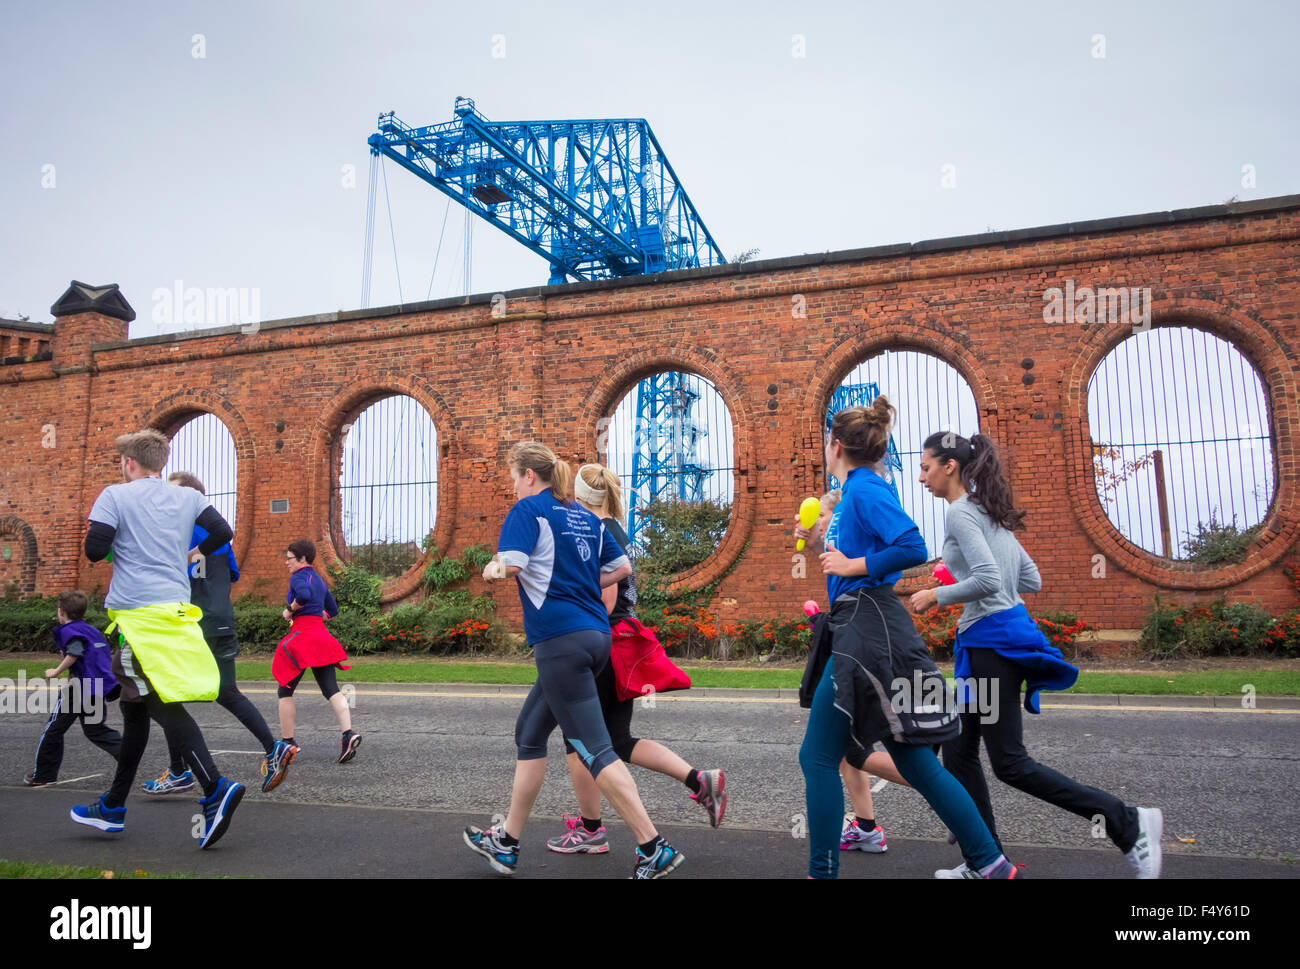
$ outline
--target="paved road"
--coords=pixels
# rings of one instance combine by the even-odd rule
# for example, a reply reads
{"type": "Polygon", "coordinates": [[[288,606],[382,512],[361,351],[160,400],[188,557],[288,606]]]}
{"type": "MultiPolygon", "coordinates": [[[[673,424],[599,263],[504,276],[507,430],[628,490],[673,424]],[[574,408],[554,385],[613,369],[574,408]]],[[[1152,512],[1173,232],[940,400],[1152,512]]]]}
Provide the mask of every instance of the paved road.
{"type": "MultiPolygon", "coordinates": [[[[353,764],[336,765],[333,720],[320,695],[301,690],[297,739],[305,750],[284,785],[270,796],[251,791],[226,842],[200,855],[188,836],[194,801],[132,798],[126,834],[114,839],[70,824],[66,811],[106,788],[113,764],[72,730],[59,785],[33,791],[19,787],[44,717],[17,713],[0,716],[0,857],[168,871],[253,874],[488,875],[486,866],[459,843],[458,830],[468,821],[484,822],[507,805],[511,777],[513,721],[523,693],[518,689],[366,684],[356,686],[354,717],[366,740],[353,764]],[[339,832],[332,857],[306,852],[295,832],[325,828],[339,832]]],[[[1278,714],[1068,706],[1029,719],[1026,743],[1042,762],[1135,803],[1165,808],[1168,876],[1300,877],[1300,753],[1300,710],[1278,714]]],[[[689,856],[682,876],[783,876],[803,874],[807,843],[791,836],[803,809],[803,785],[796,758],[806,714],[792,701],[767,695],[696,698],[659,696],[654,709],[637,709],[637,733],[666,743],[698,767],[725,767],[731,796],[725,827],[714,832],[677,782],[638,770],[634,772],[651,815],[689,856]]],[[[1003,840],[1036,877],[1126,877],[1128,866],[1110,844],[1091,839],[1087,822],[994,782],[994,803],[1003,840]]],[[[942,840],[944,827],[915,793],[887,784],[876,795],[876,813],[891,840],[889,855],[848,858],[847,877],[923,877],[960,859],[942,840]]],[[[631,848],[628,832],[614,827],[611,856],[564,858],[545,851],[539,842],[559,829],[554,819],[575,807],[557,738],[552,747],[552,766],[527,833],[521,871],[553,875],[626,877],[631,848]]],[[[255,782],[260,753],[244,729],[216,705],[196,705],[196,714],[223,770],[240,780],[255,782]]],[[[246,690],[274,725],[274,693],[270,684],[247,684],[246,690]]],[[[156,730],[140,779],[160,772],[165,759],[161,733],[156,730]]]]}

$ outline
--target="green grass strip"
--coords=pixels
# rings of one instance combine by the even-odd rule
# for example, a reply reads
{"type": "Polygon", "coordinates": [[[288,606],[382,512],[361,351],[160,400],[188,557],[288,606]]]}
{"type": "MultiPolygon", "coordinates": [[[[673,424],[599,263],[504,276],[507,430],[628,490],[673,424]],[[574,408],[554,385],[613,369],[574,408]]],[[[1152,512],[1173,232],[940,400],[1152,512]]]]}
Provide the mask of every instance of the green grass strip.
{"type": "Polygon", "coordinates": [[[108,878],[117,879],[195,879],[201,877],[195,873],[161,875],[148,873],[140,870],[128,871],[114,871],[93,867],[31,863],[0,859],[0,879],[87,879],[102,880],[108,878]]]}
{"type": "MultiPolygon", "coordinates": [[[[1078,682],[1069,692],[1083,694],[1173,695],[1242,695],[1244,685],[1253,685],[1256,695],[1300,696],[1300,671],[1230,669],[1217,671],[1168,673],[1082,672],[1078,682]]],[[[362,657],[353,659],[354,667],[339,677],[346,683],[465,683],[531,685],[537,677],[532,662],[469,662],[428,658],[398,660],[362,657]]],[[[685,667],[695,687],[790,689],[797,688],[803,671],[789,668],[761,668],[685,667]]],[[[0,660],[0,677],[15,679],[20,668],[27,670],[28,677],[40,676],[46,660],[29,658],[25,660],[0,660]]],[[[272,680],[270,661],[253,658],[236,663],[240,680],[272,680]]]]}

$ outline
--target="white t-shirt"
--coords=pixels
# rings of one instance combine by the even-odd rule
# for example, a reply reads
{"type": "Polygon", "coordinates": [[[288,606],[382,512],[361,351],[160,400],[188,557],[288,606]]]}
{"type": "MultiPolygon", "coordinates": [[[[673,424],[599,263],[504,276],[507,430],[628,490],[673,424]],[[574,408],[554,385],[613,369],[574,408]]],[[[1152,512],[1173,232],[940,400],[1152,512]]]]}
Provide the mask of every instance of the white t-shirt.
{"type": "Polygon", "coordinates": [[[157,477],[146,477],[106,488],[96,500],[89,515],[89,521],[102,523],[117,529],[113,544],[113,573],[105,603],[105,608],[126,609],[173,602],[190,603],[188,553],[196,519],[211,502],[195,489],[168,484],[157,477]]]}

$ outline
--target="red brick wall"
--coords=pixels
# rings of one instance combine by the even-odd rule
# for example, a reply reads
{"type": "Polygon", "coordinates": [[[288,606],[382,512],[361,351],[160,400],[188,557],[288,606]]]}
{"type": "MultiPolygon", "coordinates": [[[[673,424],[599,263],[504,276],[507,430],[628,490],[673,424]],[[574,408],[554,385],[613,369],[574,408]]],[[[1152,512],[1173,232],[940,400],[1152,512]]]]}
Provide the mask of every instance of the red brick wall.
{"type": "MultiPolygon", "coordinates": [[[[248,579],[267,578],[266,595],[281,594],[280,549],[304,533],[317,542],[327,563],[335,557],[330,501],[340,427],[377,394],[409,393],[429,410],[439,430],[438,548],[456,550],[476,541],[493,543],[511,498],[502,457],[512,441],[535,436],[574,461],[595,460],[596,425],[641,376],[661,368],[700,372],[717,386],[735,420],[735,502],[731,529],[715,555],[682,579],[692,585],[722,579],[715,602],[724,617],[797,615],[802,601],[826,595],[814,561],[807,579],[793,580],[790,524],[802,496],[819,492],[823,470],[818,421],[834,388],[856,364],[884,348],[930,351],[957,367],[974,392],[982,429],[1006,449],[1018,501],[1031,513],[1022,541],[1041,569],[1044,590],[1028,599],[1030,608],[1068,607],[1103,629],[1140,627],[1157,589],[1183,600],[1227,596],[1280,609],[1294,604],[1281,568],[1300,535],[1300,274],[1300,199],[1211,211],[990,237],[683,272],[661,277],[516,291],[494,313],[490,295],[427,305],[414,312],[345,313],[186,336],[124,342],[125,324],[92,313],[58,319],[52,342],[54,360],[0,366],[0,396],[7,460],[0,471],[0,516],[30,524],[38,546],[37,589],[107,586],[110,566],[89,564],[78,554],[86,513],[101,488],[118,480],[114,436],[148,423],[172,431],[194,412],[211,410],[230,428],[239,462],[236,552],[248,579]],[[1208,571],[1156,559],[1123,541],[1096,501],[1089,456],[1085,393],[1090,372],[1108,351],[1132,333],[1131,325],[1045,324],[1042,291],[1069,278],[1078,284],[1152,287],[1153,326],[1193,323],[1230,340],[1251,359],[1267,383],[1279,485],[1261,536],[1243,564],[1208,571]],[[269,515],[272,498],[289,498],[290,514],[269,515]],[[1026,356],[1034,360],[1032,385],[1022,383],[1026,356]],[[41,446],[49,424],[56,430],[55,446],[41,446]],[[1106,576],[1093,578],[1101,555],[1106,576]]],[[[390,599],[411,594],[419,578],[414,571],[388,587],[390,599]]],[[[507,618],[519,616],[515,593],[497,588],[507,618]]]]}

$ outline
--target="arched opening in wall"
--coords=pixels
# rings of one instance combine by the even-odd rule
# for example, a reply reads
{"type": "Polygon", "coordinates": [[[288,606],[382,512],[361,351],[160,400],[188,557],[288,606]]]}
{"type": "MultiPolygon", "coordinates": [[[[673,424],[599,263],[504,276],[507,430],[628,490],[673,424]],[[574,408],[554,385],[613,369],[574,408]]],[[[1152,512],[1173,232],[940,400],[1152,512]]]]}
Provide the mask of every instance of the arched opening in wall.
{"type": "Polygon", "coordinates": [[[1272,503],[1276,488],[1276,466],[1264,382],[1250,361],[1232,343],[1192,326],[1178,325],[1137,332],[1109,351],[1089,380],[1087,400],[1094,477],[1098,499],[1111,523],[1131,543],[1156,556],[1208,565],[1228,564],[1243,559],[1272,503]]]}
{"type": "MultiPolygon", "coordinates": [[[[979,431],[977,406],[970,385],[956,368],[933,354],[911,350],[886,350],[857,365],[831,394],[822,433],[828,431],[831,417],[841,409],[852,406],[868,406],[882,394],[897,410],[889,447],[880,472],[893,486],[904,511],[916,522],[932,559],[939,557],[945,533],[946,503],[932,496],[919,481],[919,463],[925,439],[934,432],[951,430],[967,438],[979,431]]],[[[828,476],[828,488],[839,485],[828,476]]]]}
{"type": "Polygon", "coordinates": [[[436,426],[426,409],[411,396],[393,394],[371,401],[343,425],[339,446],[340,470],[335,497],[343,539],[338,553],[350,563],[382,577],[400,576],[419,560],[436,524],[438,453],[436,426]]]}
{"type": "Polygon", "coordinates": [[[35,594],[36,572],[38,559],[36,538],[33,529],[21,518],[14,516],[0,517],[0,598],[15,599],[35,594]]]}
{"type": "Polygon", "coordinates": [[[717,549],[730,524],[734,492],[734,423],[723,397],[709,380],[689,372],[666,371],[646,375],[623,395],[608,418],[602,418],[597,428],[598,448],[607,467],[616,473],[623,484],[624,508],[623,522],[637,559],[637,571],[666,577],[682,573],[708,558],[717,549]]]}
{"type": "Polygon", "coordinates": [[[165,480],[173,473],[186,472],[197,478],[210,502],[232,527],[236,527],[237,461],[234,440],[226,426],[215,414],[203,412],[190,418],[172,433],[169,459],[160,476],[165,480]]]}

